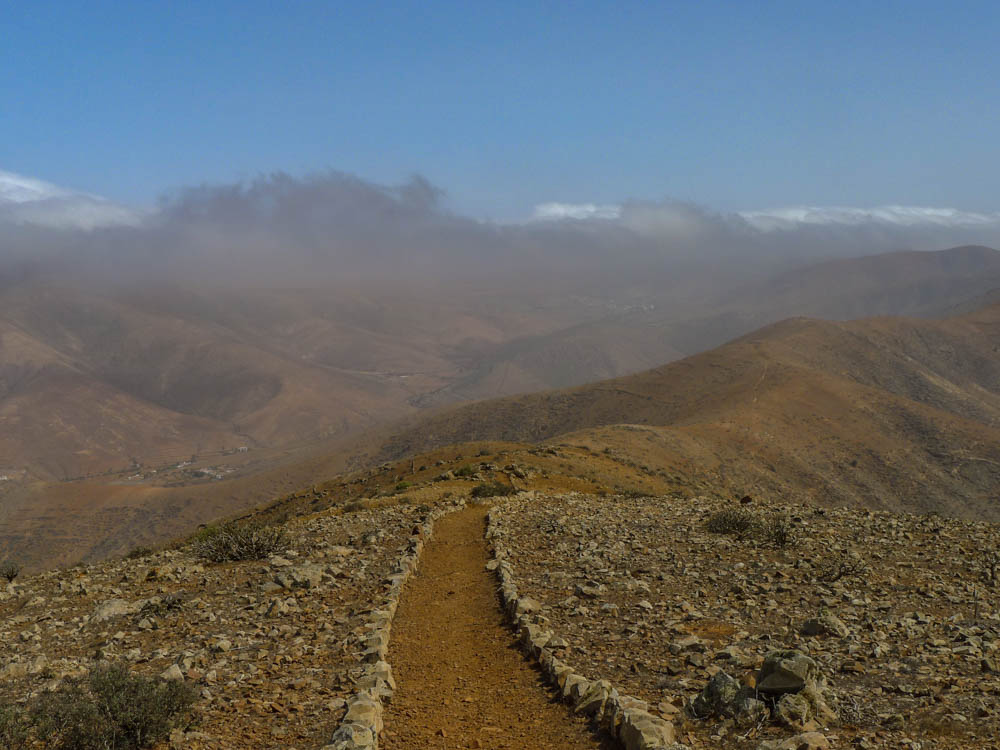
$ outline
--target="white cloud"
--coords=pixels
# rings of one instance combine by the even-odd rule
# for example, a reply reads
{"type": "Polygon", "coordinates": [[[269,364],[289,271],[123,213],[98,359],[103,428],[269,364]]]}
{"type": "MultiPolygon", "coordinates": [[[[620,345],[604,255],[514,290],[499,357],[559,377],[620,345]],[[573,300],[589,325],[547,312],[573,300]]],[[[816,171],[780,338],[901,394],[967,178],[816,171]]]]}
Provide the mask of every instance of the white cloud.
{"type": "MultiPolygon", "coordinates": [[[[842,206],[793,206],[764,210],[741,211],[729,216],[716,215],[716,219],[740,219],[759,231],[791,230],[807,226],[847,226],[880,225],[907,227],[973,228],[1000,225],[1000,212],[990,213],[971,212],[953,208],[895,205],[888,205],[869,208],[842,206]]],[[[532,221],[583,220],[593,219],[608,220],[620,220],[627,225],[636,224],[660,224],[662,229],[676,229],[679,224],[687,232],[692,217],[700,214],[708,218],[704,211],[688,205],[669,202],[664,203],[608,204],[547,202],[535,206],[532,221]]]]}
{"type": "Polygon", "coordinates": [[[581,220],[597,219],[606,220],[618,219],[621,214],[621,206],[609,204],[584,203],[578,204],[555,202],[549,202],[535,206],[532,219],[538,221],[581,220]]]}
{"type": "Polygon", "coordinates": [[[71,191],[41,180],[0,170],[0,222],[18,225],[29,225],[60,229],[83,229],[88,230],[111,226],[135,226],[141,223],[143,217],[140,213],[97,196],[71,191]]]}
{"type": "Polygon", "coordinates": [[[23,203],[70,195],[68,191],[46,182],[36,179],[0,170],[0,202],[7,203],[23,203]]]}
{"type": "Polygon", "coordinates": [[[821,226],[826,225],[857,226],[869,224],[903,227],[950,227],[959,228],[982,227],[1000,224],[1000,214],[967,212],[952,208],[889,205],[872,208],[863,208],[836,206],[830,207],[804,206],[782,208],[771,210],[739,212],[740,216],[757,229],[764,231],[792,229],[805,225],[821,226]]]}

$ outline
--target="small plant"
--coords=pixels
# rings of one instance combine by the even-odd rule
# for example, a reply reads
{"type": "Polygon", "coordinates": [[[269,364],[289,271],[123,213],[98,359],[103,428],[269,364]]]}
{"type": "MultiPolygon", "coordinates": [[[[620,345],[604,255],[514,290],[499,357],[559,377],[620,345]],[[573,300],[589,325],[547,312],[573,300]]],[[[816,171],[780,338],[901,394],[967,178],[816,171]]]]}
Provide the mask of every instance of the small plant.
{"type": "Polygon", "coordinates": [[[153,554],[154,550],[147,546],[142,546],[140,545],[129,551],[126,555],[126,559],[141,559],[149,556],[153,554]]]}
{"type": "Polygon", "coordinates": [[[365,510],[369,508],[369,503],[363,499],[352,501],[344,505],[343,510],[344,513],[353,513],[365,510]]]}
{"type": "Polygon", "coordinates": [[[153,597],[144,604],[137,615],[137,619],[148,616],[161,616],[171,612],[180,611],[183,607],[183,597],[175,592],[161,597],[153,597]]]}
{"type": "Polygon", "coordinates": [[[981,567],[983,580],[991,587],[996,587],[1000,582],[1000,553],[995,550],[987,550],[981,553],[981,567]]]}
{"type": "Polygon", "coordinates": [[[8,582],[12,582],[17,578],[21,571],[21,566],[17,563],[9,560],[0,563],[0,576],[3,576],[8,582]]]}
{"type": "Polygon", "coordinates": [[[471,464],[464,464],[454,471],[454,476],[465,478],[472,476],[477,472],[471,464]]]}
{"type": "Polygon", "coordinates": [[[9,750],[19,750],[26,747],[30,736],[32,722],[24,710],[15,704],[1,703],[0,708],[0,746],[9,750]]]}
{"type": "Polygon", "coordinates": [[[32,706],[31,715],[39,738],[46,747],[62,750],[137,750],[148,747],[168,737],[171,730],[194,702],[196,696],[193,689],[180,682],[170,682],[134,675],[123,664],[94,667],[85,679],[67,679],[57,691],[43,694],[32,706]]]}
{"type": "Polygon", "coordinates": [[[493,481],[495,482],[485,482],[478,484],[471,490],[470,495],[474,498],[486,498],[502,496],[509,496],[517,493],[517,489],[509,485],[493,481]]]}
{"type": "Polygon", "coordinates": [[[405,481],[399,481],[394,487],[394,492],[398,493],[403,492],[411,487],[413,485],[409,482],[404,480],[405,481]]]}
{"type": "Polygon", "coordinates": [[[627,489],[623,489],[620,494],[624,497],[628,499],[637,499],[649,496],[649,493],[639,489],[633,488],[629,488],[627,489]]]}
{"type": "Polygon", "coordinates": [[[761,521],[759,532],[762,541],[775,547],[782,548],[792,546],[795,542],[795,536],[793,524],[787,515],[776,513],[761,521]]]}
{"type": "Polygon", "coordinates": [[[711,515],[706,523],[706,529],[711,533],[729,535],[744,539],[754,531],[757,525],[757,518],[752,512],[739,508],[727,508],[711,515]]]}
{"type": "Polygon", "coordinates": [[[859,555],[844,551],[841,555],[828,557],[819,564],[818,577],[825,582],[832,583],[847,578],[857,577],[865,574],[868,570],[868,566],[859,555]]]}
{"type": "Polygon", "coordinates": [[[195,553],[204,558],[213,562],[261,560],[286,551],[290,543],[285,530],[279,526],[267,526],[254,523],[239,523],[231,522],[220,526],[205,527],[196,537],[193,545],[195,553]]]}
{"type": "Polygon", "coordinates": [[[219,533],[220,527],[215,524],[209,524],[200,527],[191,538],[191,542],[196,545],[199,543],[207,540],[219,533]]]}

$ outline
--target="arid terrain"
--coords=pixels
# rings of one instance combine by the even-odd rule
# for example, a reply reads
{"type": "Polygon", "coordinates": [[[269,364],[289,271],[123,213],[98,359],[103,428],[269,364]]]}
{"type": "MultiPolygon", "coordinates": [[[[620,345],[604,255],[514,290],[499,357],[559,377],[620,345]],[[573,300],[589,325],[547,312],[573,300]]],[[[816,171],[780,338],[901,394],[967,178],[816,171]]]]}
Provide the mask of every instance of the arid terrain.
{"type": "Polygon", "coordinates": [[[1000,155],[999,4],[777,3],[42,3],[5,3],[0,23],[0,299],[0,750],[1000,750],[1000,155]]]}
{"type": "Polygon", "coordinates": [[[935,253],[902,253],[804,268],[735,288],[713,298],[707,280],[663,285],[635,279],[599,294],[580,280],[525,282],[512,293],[461,285],[435,297],[436,286],[375,291],[341,290],[330,296],[286,290],[218,292],[165,286],[141,290],[9,285],[0,295],[0,550],[34,568],[126,551],[137,544],[170,538],[220,515],[236,514],[340,471],[470,440],[539,441],[574,432],[574,442],[624,454],[653,471],[680,469],[730,489],[890,508],[935,509],[972,518],[996,518],[998,371],[997,307],[989,294],[1000,286],[998,252],[973,246],[935,253]],[[795,319],[773,324],[705,353],[695,351],[787,314],[820,314],[834,318],[876,312],[946,317],[875,318],[848,322],[795,319]],[[568,385],[574,388],[479,402],[455,410],[456,402],[568,385]],[[685,356],[694,355],[638,374],[600,381],[685,356]]]}
{"type": "Polygon", "coordinates": [[[738,494],[751,493],[812,500],[823,505],[848,503],[891,509],[940,512],[971,518],[996,519],[1000,460],[1000,307],[993,305],[961,317],[942,320],[880,318],[838,323],[796,318],[765,328],[711,351],[644,373],[572,389],[477,403],[421,421],[414,429],[397,431],[382,449],[386,457],[406,455],[421,446],[485,439],[536,441],[554,438],[625,456],[655,472],[683,469],[738,494]]]}
{"type": "Polygon", "coordinates": [[[286,549],[258,562],[212,562],[199,552],[204,533],[161,550],[137,550],[123,559],[16,578],[0,596],[4,698],[23,706],[100,664],[127,664],[132,674],[175,680],[194,689],[198,699],[160,748],[326,748],[364,684],[369,619],[382,600],[396,560],[432,508],[457,514],[440,517],[393,620],[387,656],[395,677],[378,720],[384,747],[616,747],[606,730],[588,729],[587,717],[556,701],[541,672],[510,650],[518,638],[503,622],[489,549],[502,546],[523,595],[535,601],[530,618],[552,633],[547,650],[589,680],[604,679],[670,726],[677,747],[770,748],[805,737],[833,748],[995,747],[1000,644],[996,525],[931,515],[900,514],[729,494],[683,472],[654,472],[623,457],[573,444],[530,445],[477,443],[450,447],[379,468],[351,473],[288,495],[241,522],[280,526],[289,541],[286,549]],[[818,716],[769,710],[747,716],[705,715],[695,701],[720,672],[752,690],[765,656],[789,648],[815,661],[828,712],[818,716]],[[495,485],[516,498],[487,498],[498,526],[490,544],[484,537],[484,506],[461,510],[452,505],[495,485]],[[746,533],[710,524],[720,512],[747,514],[762,525],[746,533]],[[782,534],[765,531],[775,519],[784,523],[782,534]]]}
{"type": "Polygon", "coordinates": [[[542,603],[539,612],[566,644],[559,653],[583,674],[603,676],[659,710],[693,746],[755,748],[763,739],[783,739],[791,731],[822,726],[833,747],[908,748],[921,741],[939,748],[989,747],[1000,731],[997,697],[1000,693],[998,591],[993,569],[1000,530],[996,525],[962,522],[935,515],[916,516],[844,509],[830,510],[756,500],[744,505],[729,498],[627,498],[577,495],[516,500],[501,508],[502,532],[523,593],[542,603]],[[806,718],[772,722],[722,715],[697,717],[684,710],[719,670],[751,687],[766,654],[781,649],[798,649],[818,663],[838,719],[806,718]],[[779,542],[710,531],[709,519],[726,511],[788,521],[789,537],[779,542]]]}
{"type": "Polygon", "coordinates": [[[582,384],[640,371],[712,348],[759,327],[793,315],[839,320],[876,315],[927,315],[947,311],[1000,288],[1000,253],[986,248],[958,248],[938,253],[899,253],[805,267],[764,278],[741,286],[733,275],[704,269],[646,277],[626,273],[610,286],[585,277],[468,284],[454,282],[341,286],[296,289],[220,288],[190,284],[85,285],[43,277],[2,285],[0,296],[0,469],[42,480],[64,480],[109,472],[158,468],[196,456],[220,456],[241,449],[275,449],[353,435],[426,407],[582,384]]]}

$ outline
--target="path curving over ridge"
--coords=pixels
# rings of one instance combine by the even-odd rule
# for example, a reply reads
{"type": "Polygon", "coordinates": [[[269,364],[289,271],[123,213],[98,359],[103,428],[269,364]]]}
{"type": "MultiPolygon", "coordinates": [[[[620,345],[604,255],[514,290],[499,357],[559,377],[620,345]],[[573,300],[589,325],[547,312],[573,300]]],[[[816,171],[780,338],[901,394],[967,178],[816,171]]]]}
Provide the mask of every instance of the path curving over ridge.
{"type": "Polygon", "coordinates": [[[460,748],[558,750],[614,747],[610,739],[594,736],[584,719],[573,717],[565,705],[555,702],[540,673],[523,659],[500,611],[493,577],[484,569],[488,558],[484,538],[485,506],[474,506],[441,518],[436,525],[433,540],[425,547],[418,573],[408,582],[394,620],[389,658],[398,685],[391,704],[387,708],[382,746],[388,750],[449,749],[460,748]]]}

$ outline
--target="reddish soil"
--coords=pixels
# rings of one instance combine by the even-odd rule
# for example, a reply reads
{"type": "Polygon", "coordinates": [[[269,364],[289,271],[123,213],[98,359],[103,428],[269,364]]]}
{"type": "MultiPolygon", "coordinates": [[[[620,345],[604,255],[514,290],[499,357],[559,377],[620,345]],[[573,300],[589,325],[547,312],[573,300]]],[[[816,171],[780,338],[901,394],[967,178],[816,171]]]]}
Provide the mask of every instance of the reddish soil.
{"type": "Polygon", "coordinates": [[[584,720],[572,716],[568,707],[556,702],[537,671],[518,652],[512,634],[504,625],[493,581],[485,569],[487,554],[483,537],[486,508],[472,507],[439,520],[434,539],[424,550],[420,570],[407,586],[394,621],[390,657],[398,687],[385,718],[384,747],[388,750],[405,750],[429,748],[524,748],[562,750],[572,748],[611,748],[610,744],[593,734],[584,720]]]}

